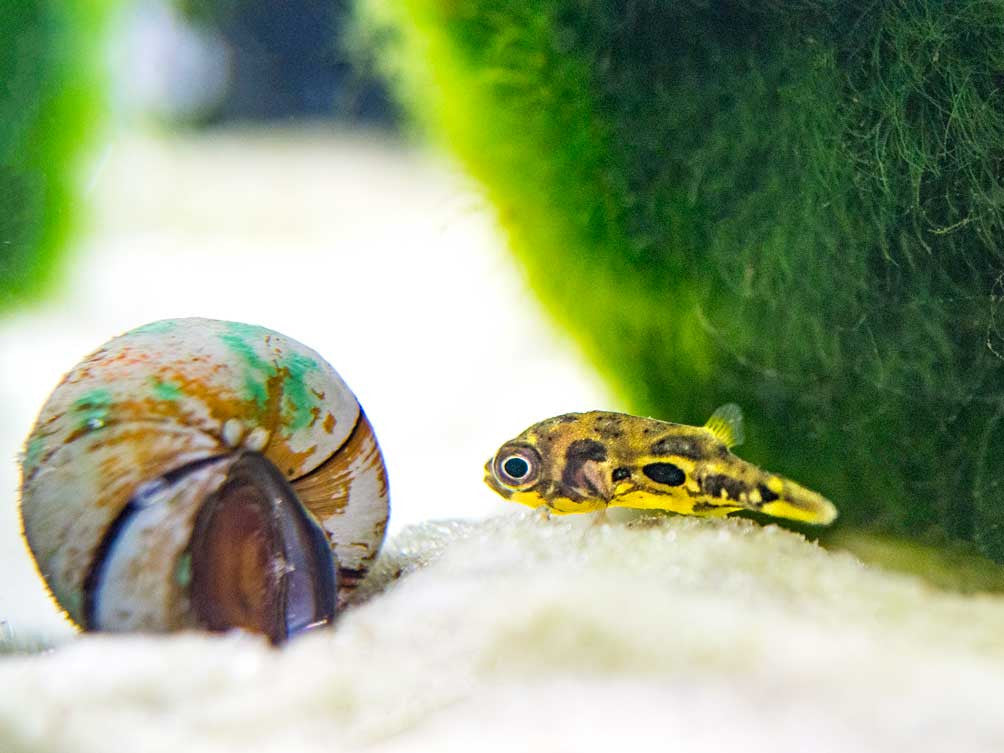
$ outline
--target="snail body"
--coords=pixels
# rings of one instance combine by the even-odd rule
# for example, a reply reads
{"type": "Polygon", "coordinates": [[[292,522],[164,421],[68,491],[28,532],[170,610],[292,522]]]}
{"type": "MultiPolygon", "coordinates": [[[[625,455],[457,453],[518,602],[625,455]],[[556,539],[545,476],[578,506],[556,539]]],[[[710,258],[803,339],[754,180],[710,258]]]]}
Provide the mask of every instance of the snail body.
{"type": "Polygon", "coordinates": [[[46,402],[27,441],[22,460],[21,514],[24,534],[41,573],[60,607],[83,629],[165,631],[189,628],[220,630],[236,627],[267,634],[275,643],[313,626],[329,623],[363,575],[381,545],[389,512],[386,473],[373,430],[348,386],[320,355],[284,335],[258,326],[204,319],[180,319],[155,322],[114,338],[71,370],[46,402]]]}

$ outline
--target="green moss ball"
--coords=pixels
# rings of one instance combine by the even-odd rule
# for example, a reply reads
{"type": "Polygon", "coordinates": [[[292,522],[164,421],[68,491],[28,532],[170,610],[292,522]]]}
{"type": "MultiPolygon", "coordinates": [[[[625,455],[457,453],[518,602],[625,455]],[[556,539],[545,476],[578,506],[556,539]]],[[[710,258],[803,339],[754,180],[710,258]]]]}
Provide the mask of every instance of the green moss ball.
{"type": "Polygon", "coordinates": [[[51,280],[79,210],[79,161],[91,135],[103,102],[100,71],[101,35],[114,0],[8,0],[0,3],[0,310],[38,295],[51,280]]]}
{"type": "Polygon", "coordinates": [[[667,3],[599,0],[364,0],[361,17],[405,103],[483,182],[538,295],[639,413],[700,424],[720,402],[737,401],[748,415],[746,457],[822,491],[838,503],[842,524],[902,534],[931,542],[961,541],[1004,563],[1004,0],[889,3],[794,0],[667,3]]]}

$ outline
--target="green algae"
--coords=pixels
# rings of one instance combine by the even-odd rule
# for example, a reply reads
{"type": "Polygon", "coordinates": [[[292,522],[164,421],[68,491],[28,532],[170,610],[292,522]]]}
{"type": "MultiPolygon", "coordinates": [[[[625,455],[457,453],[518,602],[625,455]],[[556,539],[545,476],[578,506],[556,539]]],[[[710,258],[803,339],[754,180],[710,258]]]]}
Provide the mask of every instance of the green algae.
{"type": "Polygon", "coordinates": [[[177,320],[169,320],[159,320],[151,322],[133,329],[126,333],[126,335],[145,334],[156,335],[169,333],[175,330],[178,324],[177,320]]]}
{"type": "Polygon", "coordinates": [[[96,388],[87,392],[73,403],[72,408],[78,420],[78,428],[83,431],[89,431],[101,428],[106,424],[109,418],[113,401],[112,393],[106,388],[96,388]]]}
{"type": "Polygon", "coordinates": [[[117,6],[116,0],[20,0],[0,4],[0,81],[4,87],[0,103],[0,309],[38,297],[56,279],[60,261],[81,216],[84,183],[77,174],[100,119],[104,98],[101,47],[111,10],[117,6]]]}
{"type": "Polygon", "coordinates": [[[227,331],[219,336],[221,341],[242,361],[245,370],[244,383],[246,399],[254,402],[260,411],[264,411],[268,404],[268,381],[276,376],[278,371],[274,363],[262,358],[252,344],[271,333],[267,330],[253,325],[231,322],[227,324],[227,331]]]}
{"type": "Polygon", "coordinates": [[[28,441],[26,445],[23,460],[24,475],[28,476],[40,462],[45,452],[46,446],[46,441],[44,437],[40,436],[32,436],[28,441]]]}
{"type": "Polygon", "coordinates": [[[300,354],[292,353],[283,358],[279,367],[285,372],[287,377],[283,384],[284,388],[284,424],[291,430],[297,430],[307,427],[315,418],[318,412],[319,400],[315,394],[311,392],[306,383],[306,376],[319,370],[319,366],[316,360],[300,354]]]}
{"type": "Polygon", "coordinates": [[[288,431],[295,431],[310,425],[319,413],[321,405],[319,397],[309,389],[306,376],[319,370],[319,364],[314,358],[293,352],[285,353],[274,361],[262,358],[253,344],[276,334],[259,326],[228,322],[226,332],[220,335],[220,339],[242,362],[245,370],[244,383],[246,398],[256,403],[259,410],[265,411],[269,400],[269,383],[281,378],[282,400],[280,407],[284,427],[288,431]]]}
{"type": "Polygon", "coordinates": [[[380,61],[420,125],[446,145],[485,186],[526,275],[553,316],[577,336],[584,350],[635,412],[700,424],[715,406],[732,400],[743,406],[749,431],[742,455],[822,491],[839,505],[842,525],[908,536],[927,543],[968,542],[992,560],[1004,561],[1004,403],[1004,180],[1004,1],[887,4],[802,0],[658,3],[561,0],[441,3],[433,0],[363,0],[360,28],[380,45],[380,61]]]}
{"type": "Polygon", "coordinates": [[[179,385],[164,381],[156,377],[152,377],[150,381],[154,396],[160,400],[173,402],[182,398],[185,394],[179,385]]]}
{"type": "Polygon", "coordinates": [[[174,574],[174,582],[183,589],[188,587],[191,582],[192,577],[191,554],[187,551],[178,559],[174,574]]]}

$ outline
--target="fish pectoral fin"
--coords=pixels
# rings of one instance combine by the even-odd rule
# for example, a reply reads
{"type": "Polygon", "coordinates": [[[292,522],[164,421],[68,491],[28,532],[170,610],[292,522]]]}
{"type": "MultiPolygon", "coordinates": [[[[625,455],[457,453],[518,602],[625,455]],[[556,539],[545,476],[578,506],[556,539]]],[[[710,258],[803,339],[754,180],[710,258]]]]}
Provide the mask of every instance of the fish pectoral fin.
{"type": "Polygon", "coordinates": [[[594,499],[609,501],[612,495],[612,481],[604,465],[594,460],[587,460],[580,465],[569,478],[565,479],[566,484],[572,492],[585,499],[594,499]]]}
{"type": "Polygon", "coordinates": [[[717,408],[705,424],[705,428],[709,430],[712,434],[728,448],[741,445],[745,439],[742,409],[736,403],[728,403],[717,408]]]}

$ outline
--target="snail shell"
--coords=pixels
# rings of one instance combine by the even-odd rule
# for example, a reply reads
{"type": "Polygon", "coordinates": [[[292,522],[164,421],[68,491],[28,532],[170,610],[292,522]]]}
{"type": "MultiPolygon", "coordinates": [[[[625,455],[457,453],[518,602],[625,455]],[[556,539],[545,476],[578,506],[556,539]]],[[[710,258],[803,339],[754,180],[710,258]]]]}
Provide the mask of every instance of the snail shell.
{"type": "Polygon", "coordinates": [[[303,344],[263,327],[206,319],[156,321],[111,340],[68,373],[45,404],[26,443],[22,461],[21,513],[24,533],[40,571],[58,604],[84,629],[164,631],[195,627],[217,630],[239,627],[268,635],[274,642],[332,619],[366,571],[382,543],[389,511],[385,468],[373,431],[353,394],[329,364],[303,344]]]}

